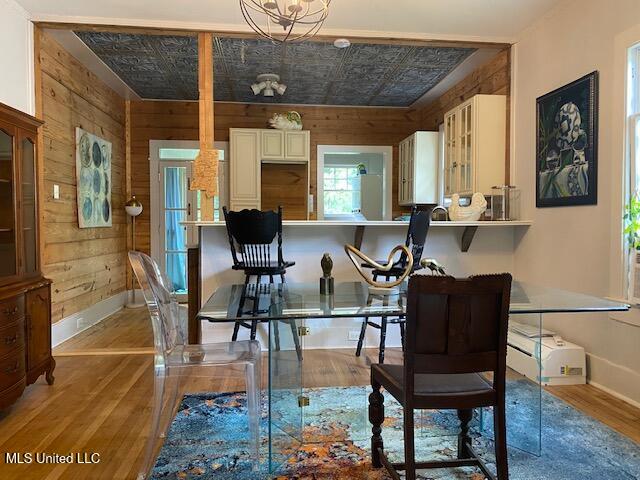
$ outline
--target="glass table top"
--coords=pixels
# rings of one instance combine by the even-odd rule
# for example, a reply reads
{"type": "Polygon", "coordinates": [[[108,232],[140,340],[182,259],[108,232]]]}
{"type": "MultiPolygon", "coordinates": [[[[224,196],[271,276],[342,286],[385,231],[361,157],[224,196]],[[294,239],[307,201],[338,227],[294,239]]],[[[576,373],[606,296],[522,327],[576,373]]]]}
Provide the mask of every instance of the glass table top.
{"type": "MultiPolygon", "coordinates": [[[[404,315],[406,306],[406,282],[400,286],[398,293],[390,295],[369,294],[368,284],[361,282],[344,282],[335,284],[335,293],[331,295],[320,295],[318,283],[303,283],[228,285],[222,286],[211,296],[198,314],[200,319],[218,322],[233,321],[249,317],[270,320],[293,318],[335,318],[395,316],[404,315]]],[[[597,297],[515,281],[512,283],[510,314],[546,313],[566,313],[624,311],[629,309],[629,305],[597,297]]]]}

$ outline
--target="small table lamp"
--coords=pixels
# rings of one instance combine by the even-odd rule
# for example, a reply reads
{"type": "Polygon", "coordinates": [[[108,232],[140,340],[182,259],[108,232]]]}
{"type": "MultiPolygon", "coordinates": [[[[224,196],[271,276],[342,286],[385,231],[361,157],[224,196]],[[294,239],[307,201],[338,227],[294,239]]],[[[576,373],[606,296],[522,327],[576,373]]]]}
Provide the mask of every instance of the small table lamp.
{"type": "MultiPolygon", "coordinates": [[[[134,194],[131,199],[126,202],[125,207],[126,212],[132,219],[132,250],[136,251],[135,243],[136,239],[135,226],[135,218],[141,214],[143,210],[142,204],[136,199],[134,194]]],[[[132,285],[132,297],[128,301],[126,305],[127,308],[138,308],[144,306],[144,303],[138,303],[136,300],[136,291],[135,286],[132,285]]],[[[132,276],[132,281],[134,281],[134,276],[132,276]]]]}

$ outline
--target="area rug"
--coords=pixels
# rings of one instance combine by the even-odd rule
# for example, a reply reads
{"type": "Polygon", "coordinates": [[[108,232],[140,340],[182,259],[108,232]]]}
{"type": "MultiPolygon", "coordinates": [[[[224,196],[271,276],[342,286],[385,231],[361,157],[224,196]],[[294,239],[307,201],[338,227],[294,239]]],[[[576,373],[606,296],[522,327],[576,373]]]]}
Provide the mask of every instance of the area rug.
{"type": "MultiPolygon", "coordinates": [[[[264,465],[261,472],[251,471],[247,446],[247,421],[244,394],[209,394],[185,395],[177,416],[173,422],[152,474],[152,479],[249,480],[270,478],[264,465]]],[[[369,453],[369,428],[366,418],[366,399],[369,391],[367,387],[317,388],[307,392],[312,404],[304,409],[304,444],[297,445],[284,434],[278,437],[278,448],[285,460],[275,479],[321,480],[388,480],[384,471],[371,468],[369,453]]],[[[640,446],[553,396],[543,391],[542,448],[539,457],[515,448],[509,448],[510,479],[523,480],[640,479],[640,446]]],[[[416,449],[418,459],[438,460],[455,457],[458,426],[455,412],[439,411],[426,411],[416,415],[417,436],[416,449]]],[[[531,421],[538,418],[534,400],[540,391],[531,383],[523,380],[509,382],[508,416],[510,439],[519,445],[536,446],[536,429],[531,428],[531,421]]],[[[402,410],[388,393],[385,397],[385,422],[383,426],[384,449],[393,461],[402,461],[402,410]]],[[[426,470],[418,478],[425,480],[481,480],[485,477],[473,468],[426,470]]],[[[481,427],[491,423],[491,418],[477,418],[473,442],[476,450],[493,469],[493,441],[478,433],[481,427]]],[[[262,431],[265,436],[268,428],[266,410],[262,422],[262,431]]],[[[267,457],[266,436],[263,442],[263,458],[267,457]]],[[[281,418],[284,427],[289,419],[281,418]]]]}

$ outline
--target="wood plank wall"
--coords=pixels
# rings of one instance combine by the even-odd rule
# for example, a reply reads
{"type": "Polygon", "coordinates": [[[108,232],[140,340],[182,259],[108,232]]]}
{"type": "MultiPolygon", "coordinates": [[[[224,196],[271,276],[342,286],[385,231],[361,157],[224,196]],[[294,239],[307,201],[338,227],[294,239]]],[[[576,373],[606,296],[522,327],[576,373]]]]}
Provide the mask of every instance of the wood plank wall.
{"type": "MultiPolygon", "coordinates": [[[[416,110],[401,108],[308,106],[290,106],[217,102],[215,106],[216,113],[215,130],[215,140],[220,141],[228,141],[228,131],[230,127],[243,128],[267,128],[267,121],[275,113],[293,109],[301,113],[304,129],[310,131],[311,143],[310,192],[316,200],[317,156],[317,145],[362,145],[393,146],[393,183],[394,215],[402,211],[397,204],[397,180],[398,143],[419,128],[419,114],[416,110]]],[[[318,209],[314,206],[314,212],[318,209]]]]}
{"type": "Polygon", "coordinates": [[[42,231],[44,239],[43,274],[52,280],[52,314],[54,322],[125,290],[127,222],[124,210],[125,194],[125,101],[104,84],[44,32],[36,30],[41,47],[40,52],[43,117],[45,124],[43,129],[44,187],[45,205],[42,231]],[[113,147],[112,170],[112,208],[113,227],[80,229],[78,225],[76,191],[75,150],[75,129],[76,125],[111,142],[113,147]],[[60,200],[53,200],[53,184],[60,185],[60,200]]]}
{"type": "Polygon", "coordinates": [[[438,130],[439,125],[443,123],[445,113],[477,94],[486,94],[507,95],[507,108],[505,113],[507,119],[506,157],[505,182],[509,184],[510,174],[509,170],[510,164],[510,95],[511,73],[511,62],[510,49],[506,48],[500,52],[488,62],[474,71],[433,102],[419,110],[420,118],[420,125],[422,130],[433,131],[438,130]]]}
{"type": "MultiPolygon", "coordinates": [[[[395,214],[401,211],[397,204],[397,146],[399,142],[419,128],[419,112],[410,109],[388,108],[302,106],[290,106],[215,102],[215,141],[229,141],[229,128],[266,128],[268,120],[274,113],[294,109],[302,115],[304,128],[311,131],[311,150],[310,193],[316,195],[316,154],[318,145],[392,145],[394,149],[393,193],[395,214]]],[[[194,102],[131,102],[132,144],[132,191],[145,205],[149,205],[149,140],[154,139],[198,140],[198,104],[194,102]]],[[[149,225],[149,213],[147,208],[137,222],[137,248],[148,252],[150,248],[149,225]]]]}
{"type": "Polygon", "coordinates": [[[131,184],[131,191],[143,205],[143,212],[136,220],[136,249],[150,254],[150,179],[149,140],[199,140],[199,115],[198,102],[131,101],[131,169],[132,173],[131,184]]]}

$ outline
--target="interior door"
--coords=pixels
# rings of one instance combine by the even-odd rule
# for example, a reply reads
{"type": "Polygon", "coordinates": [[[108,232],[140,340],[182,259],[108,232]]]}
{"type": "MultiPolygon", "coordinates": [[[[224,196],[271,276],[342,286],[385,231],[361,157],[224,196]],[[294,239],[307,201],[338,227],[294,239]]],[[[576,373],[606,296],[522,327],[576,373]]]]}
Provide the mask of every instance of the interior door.
{"type": "Polygon", "coordinates": [[[180,297],[187,294],[187,227],[180,224],[185,221],[192,220],[192,207],[195,203],[193,192],[188,190],[192,167],[191,162],[166,160],[161,163],[160,172],[161,196],[160,231],[162,250],[160,261],[163,268],[173,285],[175,293],[180,297]]]}
{"type": "MultiPolygon", "coordinates": [[[[152,221],[152,237],[152,254],[171,281],[179,301],[187,301],[187,246],[197,244],[196,227],[182,225],[182,222],[201,220],[201,209],[202,203],[201,192],[190,190],[193,166],[193,162],[199,152],[198,142],[154,142],[151,148],[153,164],[157,165],[157,188],[152,191],[151,211],[152,221]]],[[[214,205],[214,220],[221,220],[221,208],[228,198],[227,177],[227,167],[225,159],[226,145],[217,145],[219,156],[219,195],[210,200],[214,205]]]]}

